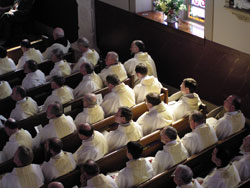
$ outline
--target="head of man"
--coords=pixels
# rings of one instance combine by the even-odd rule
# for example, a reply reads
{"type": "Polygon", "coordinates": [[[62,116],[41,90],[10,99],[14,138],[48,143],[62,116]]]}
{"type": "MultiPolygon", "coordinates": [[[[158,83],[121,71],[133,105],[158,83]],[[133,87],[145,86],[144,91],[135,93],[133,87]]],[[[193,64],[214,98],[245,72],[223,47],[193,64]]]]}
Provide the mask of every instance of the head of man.
{"type": "Polygon", "coordinates": [[[46,111],[47,118],[49,119],[53,119],[61,116],[63,113],[62,105],[58,102],[56,102],[54,103],[49,105],[46,111]]]}
{"type": "Polygon", "coordinates": [[[21,86],[15,86],[12,91],[12,93],[11,98],[15,101],[19,101],[25,98],[26,97],[26,93],[25,89],[21,86]]]}
{"type": "Polygon", "coordinates": [[[140,158],[143,151],[143,149],[142,145],[137,142],[133,141],[129,141],[131,142],[128,142],[127,147],[127,156],[129,160],[135,159],[133,160],[135,160],[140,158]]]}
{"type": "Polygon", "coordinates": [[[190,129],[191,128],[193,130],[198,126],[206,122],[205,116],[199,111],[193,111],[189,116],[190,129]]]}
{"type": "Polygon", "coordinates": [[[241,101],[240,97],[239,97],[235,95],[232,95],[228,96],[226,100],[224,102],[224,106],[223,106],[226,112],[232,112],[240,110],[241,102],[241,101]]]}
{"type": "Polygon", "coordinates": [[[145,46],[143,41],[139,40],[136,40],[132,42],[131,45],[130,50],[132,55],[133,55],[139,52],[144,52],[145,50],[145,46]]]}
{"type": "Polygon", "coordinates": [[[180,89],[182,93],[182,94],[186,95],[184,94],[194,93],[196,89],[197,85],[196,79],[195,81],[193,78],[186,78],[186,80],[185,78],[180,86],[180,89]]]}
{"type": "Polygon", "coordinates": [[[112,90],[113,88],[121,83],[119,77],[115,74],[111,74],[106,77],[106,81],[108,85],[109,90],[112,90]]]}
{"type": "Polygon", "coordinates": [[[54,29],[53,32],[53,39],[56,40],[59,38],[63,38],[64,36],[64,30],[61,28],[58,27],[54,29]]]}
{"type": "Polygon", "coordinates": [[[5,58],[7,56],[7,52],[6,48],[5,48],[1,46],[0,47],[0,58],[5,58]]]}
{"type": "Polygon", "coordinates": [[[62,151],[63,146],[63,142],[61,141],[62,140],[56,137],[52,137],[54,138],[50,138],[46,140],[44,144],[46,152],[50,154],[52,157],[58,154],[62,151]]]}
{"type": "Polygon", "coordinates": [[[88,74],[92,74],[94,71],[94,67],[92,63],[88,62],[88,61],[85,57],[86,61],[84,61],[84,62],[80,67],[80,71],[83,76],[84,76],[88,74]]]}
{"type": "Polygon", "coordinates": [[[55,63],[60,61],[63,60],[64,54],[62,50],[58,48],[53,50],[52,51],[51,61],[55,63]]]}
{"type": "Polygon", "coordinates": [[[160,95],[156,93],[150,93],[146,95],[146,104],[148,109],[150,109],[154,107],[155,106],[159,105],[161,102],[160,95]]]}
{"type": "Polygon", "coordinates": [[[83,105],[85,108],[89,108],[94,107],[97,103],[97,98],[95,94],[91,93],[88,93],[84,95],[83,100],[83,105]]]}
{"type": "Polygon", "coordinates": [[[48,188],[64,188],[63,184],[60,182],[51,182],[50,184],[49,182],[48,188]]]}
{"type": "Polygon", "coordinates": [[[26,61],[26,62],[24,66],[24,73],[29,73],[34,72],[38,69],[38,65],[36,61],[34,60],[30,60],[26,61]]]}
{"type": "Polygon", "coordinates": [[[214,149],[212,155],[212,161],[217,167],[218,168],[222,168],[226,167],[229,163],[231,159],[230,153],[229,150],[220,145],[217,145],[214,149]]]}
{"type": "Polygon", "coordinates": [[[83,37],[81,38],[80,38],[77,40],[77,44],[80,51],[84,53],[85,52],[89,49],[89,42],[87,38],[83,37]]]}
{"type": "Polygon", "coordinates": [[[112,51],[110,52],[108,52],[106,56],[105,61],[106,66],[110,66],[118,63],[119,61],[119,57],[117,53],[112,51]]]}
{"type": "Polygon", "coordinates": [[[31,44],[29,40],[27,39],[23,39],[25,40],[22,40],[20,44],[22,52],[24,52],[28,50],[30,47],[31,49],[31,44]]]}
{"type": "Polygon", "coordinates": [[[19,167],[27,166],[28,165],[32,163],[33,159],[33,152],[30,148],[23,146],[19,146],[15,153],[14,158],[14,163],[19,167]]]}
{"type": "Polygon", "coordinates": [[[161,142],[164,144],[166,144],[177,139],[177,131],[174,127],[168,126],[166,127],[162,130],[160,136],[161,134],[161,142]]]}
{"type": "Polygon", "coordinates": [[[98,164],[94,161],[90,159],[88,160],[87,160],[85,164],[83,166],[81,170],[82,170],[82,174],[81,175],[80,180],[82,184],[83,185],[87,183],[85,182],[95,176],[97,176],[100,172],[100,170],[98,164]]]}
{"type": "Polygon", "coordinates": [[[11,118],[8,118],[5,123],[4,125],[4,129],[7,135],[10,136],[18,131],[18,124],[17,124],[15,119],[11,118]]]}
{"type": "Polygon", "coordinates": [[[63,86],[65,82],[65,78],[64,77],[55,75],[55,76],[52,77],[51,86],[52,89],[56,89],[62,87],[63,86]]]}
{"type": "Polygon", "coordinates": [[[84,123],[79,125],[78,125],[77,129],[79,138],[82,140],[86,140],[91,137],[93,136],[94,132],[93,127],[88,123],[84,123]]]}
{"type": "Polygon", "coordinates": [[[137,65],[135,69],[136,74],[139,79],[144,78],[146,75],[147,77],[148,70],[147,66],[141,63],[137,65]]]}
{"type": "Polygon", "coordinates": [[[118,124],[123,124],[127,123],[132,120],[132,115],[133,117],[132,111],[127,107],[120,107],[118,111],[115,115],[115,122],[120,123],[118,124]]]}
{"type": "Polygon", "coordinates": [[[193,172],[192,171],[188,166],[180,164],[180,165],[177,166],[175,171],[174,172],[174,181],[178,187],[179,186],[180,186],[188,184],[192,181],[193,176],[193,172]]]}
{"type": "Polygon", "coordinates": [[[250,135],[246,136],[243,140],[243,145],[242,143],[241,149],[245,152],[250,152],[250,135]]]}

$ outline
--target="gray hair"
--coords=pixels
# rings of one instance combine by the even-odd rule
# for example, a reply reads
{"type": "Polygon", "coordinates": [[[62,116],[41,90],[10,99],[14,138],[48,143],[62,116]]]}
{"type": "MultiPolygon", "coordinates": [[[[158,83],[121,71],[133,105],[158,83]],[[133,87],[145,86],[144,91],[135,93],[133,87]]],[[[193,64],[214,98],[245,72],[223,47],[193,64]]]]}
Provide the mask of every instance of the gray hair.
{"type": "Polygon", "coordinates": [[[190,167],[181,164],[176,167],[179,169],[180,169],[180,173],[178,178],[180,178],[183,183],[183,185],[185,185],[191,182],[193,177],[193,173],[190,167]]]}
{"type": "Polygon", "coordinates": [[[54,35],[58,38],[60,38],[64,37],[64,30],[61,28],[58,27],[53,30],[54,35]]]}
{"type": "Polygon", "coordinates": [[[85,101],[88,103],[88,107],[89,105],[90,107],[96,105],[97,103],[97,99],[95,94],[91,93],[88,93],[84,95],[84,101],[85,101]]]}
{"type": "Polygon", "coordinates": [[[107,55],[110,55],[115,61],[117,64],[119,61],[119,56],[116,52],[112,51],[110,51],[110,53],[109,51],[107,55]]]}
{"type": "Polygon", "coordinates": [[[87,38],[83,37],[81,39],[80,37],[77,41],[77,44],[80,46],[82,46],[86,48],[89,48],[89,40],[87,38]]]}

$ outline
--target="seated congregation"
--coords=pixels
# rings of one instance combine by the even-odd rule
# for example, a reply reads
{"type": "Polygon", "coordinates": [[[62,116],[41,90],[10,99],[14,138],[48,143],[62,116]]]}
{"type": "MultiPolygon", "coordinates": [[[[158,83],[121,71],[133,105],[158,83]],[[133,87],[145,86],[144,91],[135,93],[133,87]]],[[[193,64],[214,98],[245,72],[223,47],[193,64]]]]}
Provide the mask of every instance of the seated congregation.
{"type": "MultiPolygon", "coordinates": [[[[64,58],[70,47],[69,41],[65,38],[63,29],[55,28],[53,32],[54,41],[43,53],[32,47],[29,40],[25,39],[21,41],[22,56],[16,63],[8,57],[6,49],[0,46],[0,74],[4,77],[0,82],[0,100],[12,99],[15,104],[3,123],[0,134],[5,134],[6,140],[1,142],[0,165],[14,163],[14,167],[1,174],[0,187],[9,188],[48,187],[53,188],[74,187],[103,187],[112,188],[147,187],[147,183],[161,177],[168,173],[168,179],[162,181],[173,181],[177,187],[202,187],[206,188],[235,187],[242,181],[250,179],[250,137],[245,126],[245,117],[240,110],[241,100],[236,94],[227,97],[221,110],[212,117],[206,118],[206,111],[199,108],[203,104],[197,92],[197,81],[192,78],[184,78],[180,86],[180,91],[169,96],[161,93],[163,89],[167,90],[158,79],[156,70],[157,64],[146,51],[143,41],[137,40],[132,42],[130,50],[134,57],[123,63],[119,61],[119,55],[113,51],[108,52],[105,59],[105,67],[99,71],[95,69],[98,65],[100,57],[96,50],[89,48],[89,41],[85,38],[80,38],[77,42],[81,57],[76,61],[68,62],[64,58]],[[191,163],[200,157],[207,150],[216,168],[207,168],[202,178],[197,175],[197,169],[203,169],[188,167],[191,163]],[[26,125],[19,127],[19,122],[36,116],[43,117],[37,120],[43,125],[34,135],[28,132],[26,125]],[[11,86],[4,79],[5,75],[17,69],[23,69],[25,76],[19,85],[11,86]],[[33,89],[41,93],[46,93],[42,100],[37,101],[27,94],[33,89]],[[43,63],[48,59],[53,65],[46,73],[39,69],[39,65],[43,63]],[[236,144],[230,149],[222,147],[222,143],[226,145],[237,137],[239,143],[245,137],[241,146],[236,144]],[[79,100],[82,106],[78,114],[70,115],[74,109],[74,100],[79,100]],[[75,75],[79,75],[77,82],[66,83],[67,78],[75,75]],[[40,87],[49,84],[48,92],[42,91],[40,87]],[[132,84],[128,85],[124,83],[128,78],[132,80],[132,84]],[[239,157],[235,150],[240,149],[239,157]],[[174,177],[169,176],[170,171],[174,177]],[[166,100],[162,100],[163,94],[166,100]],[[75,177],[76,182],[71,181],[75,177]],[[70,108],[65,107],[69,104],[70,108]],[[98,122],[101,126],[97,127],[98,122]]],[[[205,164],[207,159],[202,158],[205,164]]]]}

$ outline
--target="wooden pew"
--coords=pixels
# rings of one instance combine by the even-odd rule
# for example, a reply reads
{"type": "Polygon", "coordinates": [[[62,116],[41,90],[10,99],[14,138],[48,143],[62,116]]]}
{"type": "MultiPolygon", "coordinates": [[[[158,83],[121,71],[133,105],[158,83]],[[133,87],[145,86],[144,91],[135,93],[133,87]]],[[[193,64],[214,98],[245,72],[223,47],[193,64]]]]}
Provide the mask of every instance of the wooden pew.
{"type": "Polygon", "coordinates": [[[249,188],[250,186],[250,178],[240,183],[237,187],[240,188],[249,188]]]}

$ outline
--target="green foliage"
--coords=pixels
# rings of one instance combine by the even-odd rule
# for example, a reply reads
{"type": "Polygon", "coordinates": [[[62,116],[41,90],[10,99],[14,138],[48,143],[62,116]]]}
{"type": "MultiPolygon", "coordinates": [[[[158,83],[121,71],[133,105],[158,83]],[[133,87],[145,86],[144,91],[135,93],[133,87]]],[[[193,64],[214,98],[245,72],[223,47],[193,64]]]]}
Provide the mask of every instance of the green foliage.
{"type": "Polygon", "coordinates": [[[156,0],[155,2],[155,6],[156,10],[161,11],[168,16],[177,16],[179,11],[182,10],[186,10],[186,5],[184,4],[184,0],[156,0]]]}

